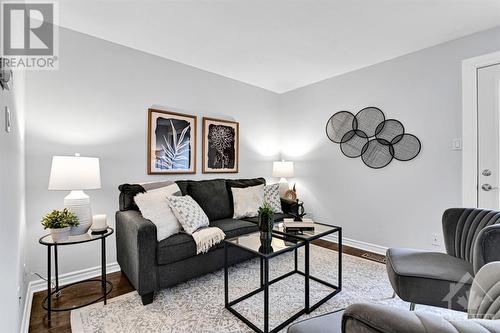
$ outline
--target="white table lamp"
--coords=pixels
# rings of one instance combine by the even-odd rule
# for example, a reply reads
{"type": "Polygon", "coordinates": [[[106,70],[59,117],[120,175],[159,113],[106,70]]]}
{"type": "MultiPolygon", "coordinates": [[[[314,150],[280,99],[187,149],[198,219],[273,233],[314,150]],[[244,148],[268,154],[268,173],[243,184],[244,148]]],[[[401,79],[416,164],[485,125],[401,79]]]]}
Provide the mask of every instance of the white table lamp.
{"type": "Polygon", "coordinates": [[[283,197],[288,189],[288,183],[286,179],[287,178],[294,177],[294,162],[290,161],[275,161],[277,162],[273,162],[273,177],[281,178],[280,179],[280,196],[283,197]]]}
{"type": "Polygon", "coordinates": [[[78,153],[73,156],[53,156],[50,176],[48,190],[67,190],[71,191],[64,199],[64,207],[77,215],[79,222],[79,227],[71,227],[71,235],[78,235],[86,233],[92,225],[92,215],[90,203],[90,197],[82,190],[101,189],[101,184],[99,159],[91,157],[81,157],[78,153]]]}

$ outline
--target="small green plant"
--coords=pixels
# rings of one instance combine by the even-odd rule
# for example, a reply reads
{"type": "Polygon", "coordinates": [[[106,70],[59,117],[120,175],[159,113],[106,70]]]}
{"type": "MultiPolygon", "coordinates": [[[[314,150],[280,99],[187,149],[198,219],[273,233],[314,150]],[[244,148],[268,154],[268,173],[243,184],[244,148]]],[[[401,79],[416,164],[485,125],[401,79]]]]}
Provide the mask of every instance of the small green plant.
{"type": "Polygon", "coordinates": [[[54,210],[46,214],[42,219],[41,223],[44,229],[57,229],[64,228],[70,226],[78,226],[79,224],[78,217],[67,209],[66,208],[62,210],[54,210]]]}
{"type": "Polygon", "coordinates": [[[260,216],[269,216],[274,214],[275,212],[275,210],[271,207],[269,203],[265,202],[264,203],[260,208],[259,206],[258,212],[260,216]]]}

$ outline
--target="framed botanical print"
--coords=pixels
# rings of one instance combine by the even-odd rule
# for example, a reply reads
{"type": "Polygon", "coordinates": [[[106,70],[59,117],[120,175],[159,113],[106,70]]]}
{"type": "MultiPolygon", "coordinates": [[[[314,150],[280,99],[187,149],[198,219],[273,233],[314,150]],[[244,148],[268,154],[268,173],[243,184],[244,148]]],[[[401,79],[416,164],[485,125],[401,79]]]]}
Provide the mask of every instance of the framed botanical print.
{"type": "Polygon", "coordinates": [[[196,116],[172,112],[153,109],[148,109],[148,174],[167,174],[196,173],[196,143],[197,121],[196,116]]]}
{"type": "Polygon", "coordinates": [[[239,123],[231,121],[203,117],[203,136],[202,153],[203,173],[237,173],[239,170],[239,123]]]}

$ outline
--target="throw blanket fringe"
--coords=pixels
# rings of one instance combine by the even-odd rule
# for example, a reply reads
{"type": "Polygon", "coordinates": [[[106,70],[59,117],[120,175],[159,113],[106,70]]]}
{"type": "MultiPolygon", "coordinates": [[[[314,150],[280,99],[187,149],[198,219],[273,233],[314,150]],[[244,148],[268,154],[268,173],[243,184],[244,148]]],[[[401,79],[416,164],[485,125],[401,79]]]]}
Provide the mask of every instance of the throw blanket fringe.
{"type": "Polygon", "coordinates": [[[193,237],[197,246],[197,254],[209,252],[208,251],[211,247],[219,243],[224,240],[225,234],[220,228],[214,227],[207,227],[199,229],[192,234],[192,238],[193,237]]]}

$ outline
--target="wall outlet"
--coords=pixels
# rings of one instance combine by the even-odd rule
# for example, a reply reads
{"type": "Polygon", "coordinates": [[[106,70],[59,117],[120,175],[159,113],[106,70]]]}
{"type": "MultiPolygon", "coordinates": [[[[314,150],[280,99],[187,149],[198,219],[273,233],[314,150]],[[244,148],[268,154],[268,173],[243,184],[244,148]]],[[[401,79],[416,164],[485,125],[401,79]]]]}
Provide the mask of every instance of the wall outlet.
{"type": "Polygon", "coordinates": [[[439,247],[441,246],[440,239],[439,235],[437,233],[433,233],[431,237],[431,244],[434,246],[439,247]]]}

